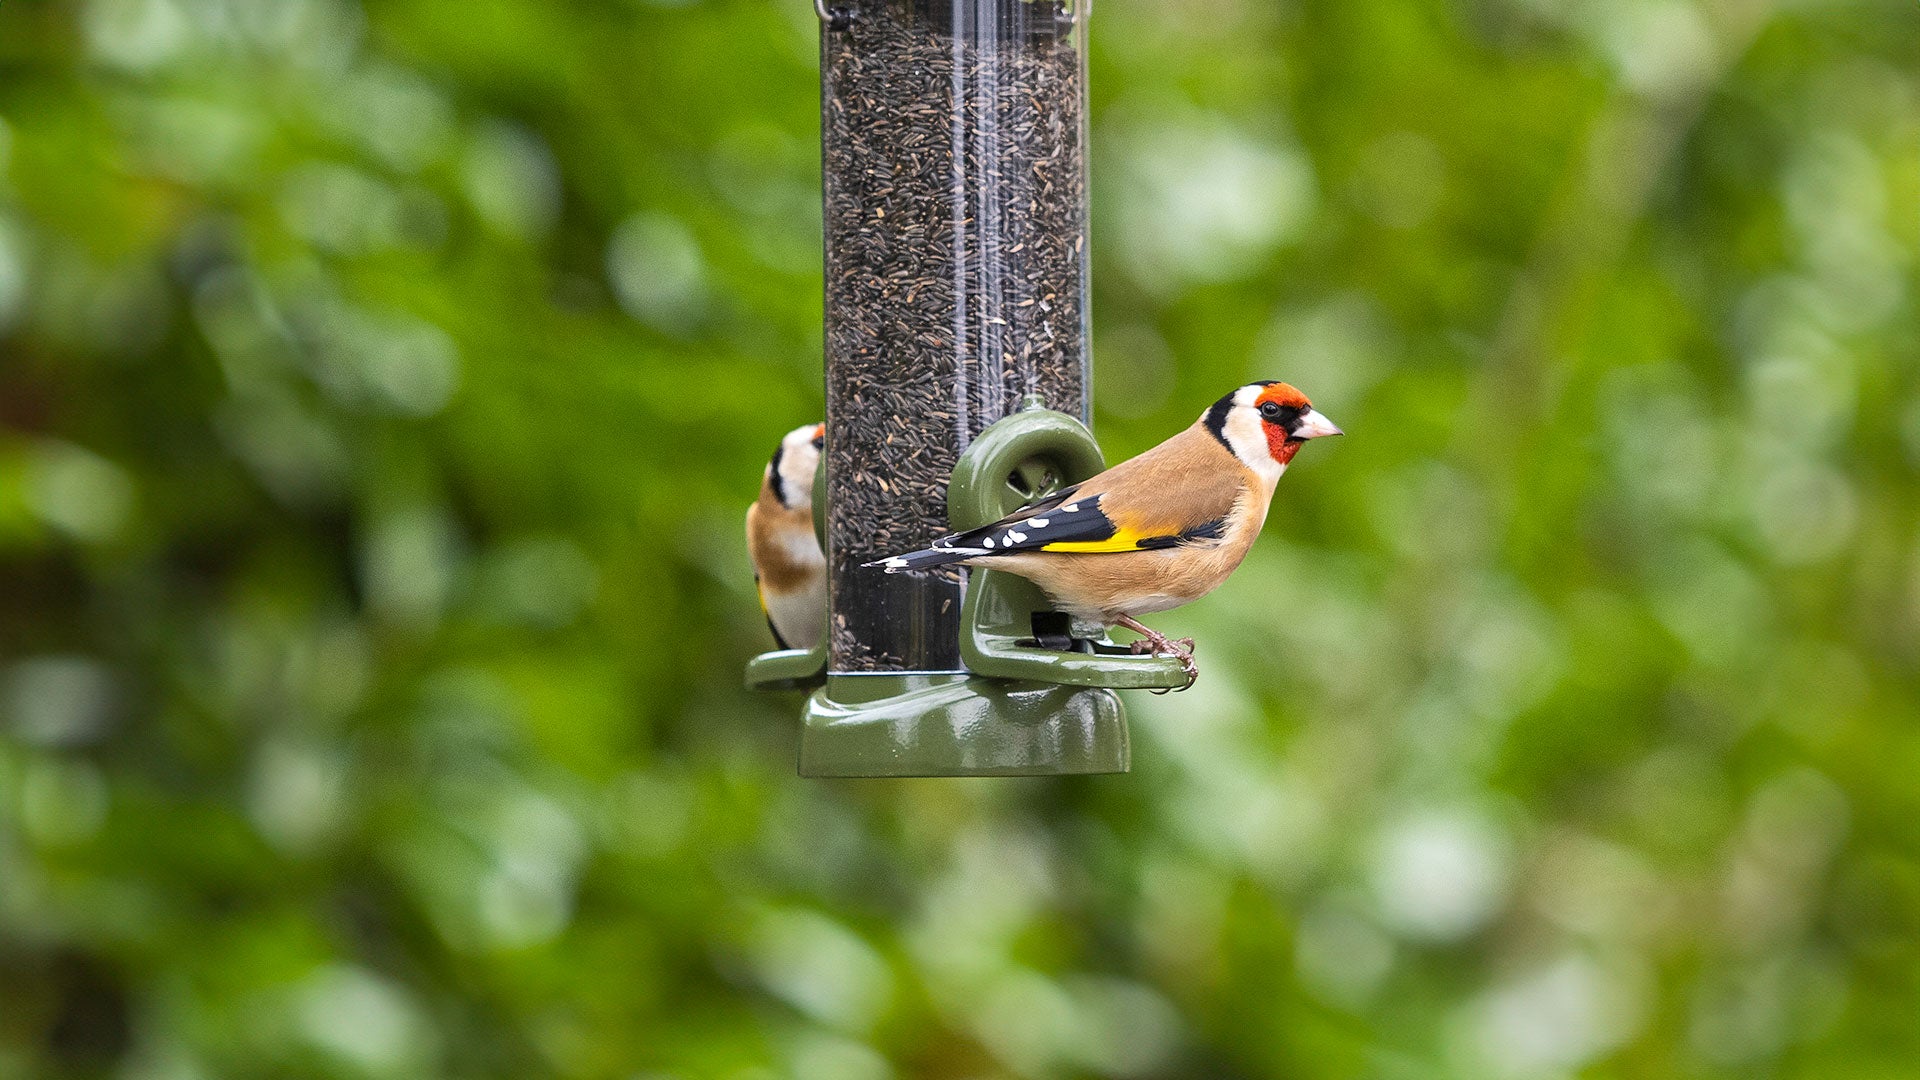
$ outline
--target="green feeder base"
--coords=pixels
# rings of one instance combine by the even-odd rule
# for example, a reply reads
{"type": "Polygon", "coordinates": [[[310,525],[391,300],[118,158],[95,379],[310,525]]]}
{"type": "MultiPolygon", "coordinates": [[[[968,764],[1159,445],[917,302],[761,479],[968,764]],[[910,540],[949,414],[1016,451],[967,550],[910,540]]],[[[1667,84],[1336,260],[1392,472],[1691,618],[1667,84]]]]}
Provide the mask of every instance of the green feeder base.
{"type": "Polygon", "coordinates": [[[804,713],[799,754],[799,774],[810,777],[1010,776],[1121,773],[1130,767],[1130,744],[1123,709],[1117,695],[1110,690],[952,674],[923,675],[829,675],[826,686],[811,695],[804,713]]]}

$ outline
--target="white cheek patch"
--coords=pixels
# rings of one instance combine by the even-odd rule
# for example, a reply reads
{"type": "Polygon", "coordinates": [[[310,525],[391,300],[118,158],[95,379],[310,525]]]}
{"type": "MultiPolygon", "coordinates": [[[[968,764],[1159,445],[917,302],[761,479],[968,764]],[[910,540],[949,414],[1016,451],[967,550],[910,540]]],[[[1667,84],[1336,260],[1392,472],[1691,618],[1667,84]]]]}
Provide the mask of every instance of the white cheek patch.
{"type": "Polygon", "coordinates": [[[796,446],[791,441],[785,448],[780,460],[780,470],[785,496],[785,504],[791,508],[797,509],[811,507],[811,499],[819,458],[818,453],[812,448],[810,439],[801,439],[796,446]]]}
{"type": "Polygon", "coordinates": [[[1255,410],[1250,407],[1236,407],[1230,413],[1224,426],[1225,434],[1237,457],[1264,480],[1274,481],[1278,479],[1282,466],[1274,458],[1269,448],[1264,427],[1255,410]]]}

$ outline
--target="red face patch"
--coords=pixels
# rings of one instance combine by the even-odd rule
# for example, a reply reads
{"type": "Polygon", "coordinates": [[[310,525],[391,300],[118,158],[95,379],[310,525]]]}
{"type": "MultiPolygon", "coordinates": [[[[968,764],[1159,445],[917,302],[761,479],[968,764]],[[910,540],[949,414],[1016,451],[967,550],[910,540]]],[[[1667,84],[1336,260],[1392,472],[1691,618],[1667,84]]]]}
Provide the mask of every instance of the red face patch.
{"type": "Polygon", "coordinates": [[[1288,464],[1302,443],[1289,439],[1284,429],[1275,424],[1265,424],[1264,429],[1271,456],[1282,465],[1288,464]]]}
{"type": "Polygon", "coordinates": [[[1286,422],[1312,408],[1306,396],[1287,383],[1276,383],[1265,388],[1256,400],[1255,407],[1263,412],[1262,425],[1271,456],[1282,465],[1288,464],[1302,443],[1290,440],[1286,422]],[[1266,416],[1266,405],[1278,406],[1285,411],[1279,420],[1266,416]]]}

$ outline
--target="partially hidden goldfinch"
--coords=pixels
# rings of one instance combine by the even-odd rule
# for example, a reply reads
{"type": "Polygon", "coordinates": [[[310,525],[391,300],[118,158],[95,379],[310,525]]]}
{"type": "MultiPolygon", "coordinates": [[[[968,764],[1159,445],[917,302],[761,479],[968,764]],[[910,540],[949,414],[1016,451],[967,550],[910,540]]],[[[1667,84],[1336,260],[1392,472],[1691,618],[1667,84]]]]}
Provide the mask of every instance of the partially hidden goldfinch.
{"type": "Polygon", "coordinates": [[[799,427],[786,435],[766,468],[757,500],[749,507],[746,518],[746,536],[762,606],[775,639],[782,648],[812,649],[825,630],[826,586],[825,561],[813,526],[812,495],[824,437],[824,424],[799,427]]]}
{"type": "Polygon", "coordinates": [[[1209,407],[1192,426],[1150,450],[983,528],[936,538],[928,548],[872,563],[893,574],[953,564],[1003,569],[1036,582],[1057,608],[1085,621],[1122,626],[1142,636],[1134,651],[1174,656],[1182,661],[1190,687],[1197,674],[1191,639],[1171,640],[1137,621],[1137,616],[1172,609],[1212,592],[1240,564],[1264,524],[1276,484],[1304,441],[1343,433],[1290,384],[1259,381],[1239,388],[1209,407]]]}

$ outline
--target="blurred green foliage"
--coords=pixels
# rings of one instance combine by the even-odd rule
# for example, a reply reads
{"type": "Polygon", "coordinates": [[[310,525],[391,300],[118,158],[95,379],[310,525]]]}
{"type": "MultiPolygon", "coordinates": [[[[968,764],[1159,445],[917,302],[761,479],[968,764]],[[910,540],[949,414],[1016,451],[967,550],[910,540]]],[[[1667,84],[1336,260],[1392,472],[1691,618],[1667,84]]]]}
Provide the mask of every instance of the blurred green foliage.
{"type": "Polygon", "coordinates": [[[1111,457],[1144,450],[1249,377],[1290,378],[1352,434],[1302,454],[1256,552],[1227,589],[1161,623],[1200,640],[1205,677],[1189,695],[1135,699],[1135,773],[1064,781],[801,782],[793,774],[795,701],[742,694],[741,663],[765,645],[738,521],[778,434],[821,412],[816,24],[805,0],[563,3],[538,0],[9,0],[0,7],[0,1077],[545,1077],[706,1080],[1125,1077],[1912,1077],[1920,1056],[1920,451],[1920,21],[1910,0],[1280,0],[1101,0],[1092,27],[1097,422],[1111,457]]]}

